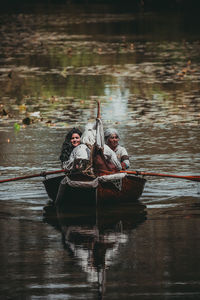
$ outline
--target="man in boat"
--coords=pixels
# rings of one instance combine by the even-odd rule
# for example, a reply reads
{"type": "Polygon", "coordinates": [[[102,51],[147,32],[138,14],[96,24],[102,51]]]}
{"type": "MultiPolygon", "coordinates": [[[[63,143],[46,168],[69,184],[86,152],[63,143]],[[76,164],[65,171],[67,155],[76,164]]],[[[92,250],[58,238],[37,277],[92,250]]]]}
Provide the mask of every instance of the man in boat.
{"type": "Polygon", "coordinates": [[[105,137],[105,143],[115,152],[118,159],[121,164],[122,169],[125,170],[129,168],[130,167],[130,163],[128,154],[126,149],[123,147],[119,145],[119,135],[117,130],[113,128],[110,128],[106,130],[104,135],[105,137]]]}
{"type": "Polygon", "coordinates": [[[85,126],[85,129],[81,137],[81,144],[73,149],[68,161],[63,162],[63,168],[69,171],[77,171],[81,172],[90,171],[89,173],[93,173],[94,170],[99,175],[104,170],[108,170],[113,172],[117,172],[122,169],[121,165],[115,153],[109,146],[104,143],[104,137],[102,121],[99,118],[95,124],[89,123],[85,126]]]}

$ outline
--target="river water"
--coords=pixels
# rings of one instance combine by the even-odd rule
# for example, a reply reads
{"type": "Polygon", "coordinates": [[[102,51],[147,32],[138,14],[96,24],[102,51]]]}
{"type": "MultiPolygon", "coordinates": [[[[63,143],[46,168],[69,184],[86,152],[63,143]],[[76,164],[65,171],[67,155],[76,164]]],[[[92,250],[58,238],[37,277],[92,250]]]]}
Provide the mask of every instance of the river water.
{"type": "MultiPolygon", "coordinates": [[[[132,170],[142,170],[152,172],[183,175],[199,175],[200,156],[199,152],[200,140],[199,124],[200,120],[200,62],[199,55],[200,45],[198,21],[187,14],[175,13],[151,13],[117,12],[110,7],[100,6],[96,7],[52,6],[44,7],[39,5],[0,14],[0,179],[37,174],[43,171],[54,171],[60,169],[59,154],[66,132],[75,125],[82,129],[87,122],[96,120],[96,100],[101,101],[101,115],[105,127],[116,127],[121,135],[120,143],[126,147],[130,156],[132,170]]],[[[140,201],[141,207],[134,206],[113,208],[105,212],[83,212],[77,207],[76,213],[59,220],[48,206],[49,200],[40,177],[0,184],[0,237],[1,241],[0,260],[0,299],[183,299],[200,299],[200,183],[188,180],[160,177],[146,177],[147,182],[140,201]]]]}

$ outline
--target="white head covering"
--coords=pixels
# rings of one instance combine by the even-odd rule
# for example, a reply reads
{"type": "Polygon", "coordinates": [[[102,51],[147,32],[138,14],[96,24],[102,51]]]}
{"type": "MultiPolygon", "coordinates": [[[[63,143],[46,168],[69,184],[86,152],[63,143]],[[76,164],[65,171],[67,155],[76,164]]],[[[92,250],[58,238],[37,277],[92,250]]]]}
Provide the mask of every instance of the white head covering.
{"type": "Polygon", "coordinates": [[[96,124],[92,123],[88,123],[85,127],[85,129],[81,137],[81,143],[86,144],[93,145],[95,143],[96,137],[96,124]]]}
{"type": "Polygon", "coordinates": [[[98,119],[97,118],[96,123],[88,123],[85,127],[85,129],[81,137],[81,143],[88,145],[92,145],[91,146],[96,142],[97,147],[102,148],[104,147],[104,137],[103,124],[101,120],[102,119],[98,119]]]}
{"type": "Polygon", "coordinates": [[[105,130],[105,131],[104,135],[105,139],[106,144],[108,139],[111,135],[115,134],[119,137],[118,131],[114,128],[109,128],[105,130]]]}

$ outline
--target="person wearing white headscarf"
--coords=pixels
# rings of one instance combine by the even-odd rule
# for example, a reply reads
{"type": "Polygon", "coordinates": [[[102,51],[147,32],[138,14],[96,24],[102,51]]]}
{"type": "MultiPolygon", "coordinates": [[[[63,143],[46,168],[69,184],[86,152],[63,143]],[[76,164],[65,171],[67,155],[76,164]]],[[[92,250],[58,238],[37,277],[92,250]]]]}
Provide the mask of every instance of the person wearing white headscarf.
{"type": "Polygon", "coordinates": [[[119,136],[118,131],[114,128],[110,128],[106,130],[105,131],[104,135],[105,139],[105,143],[115,152],[118,159],[121,164],[123,170],[128,169],[130,166],[130,162],[128,154],[126,148],[119,145],[119,136]]]}

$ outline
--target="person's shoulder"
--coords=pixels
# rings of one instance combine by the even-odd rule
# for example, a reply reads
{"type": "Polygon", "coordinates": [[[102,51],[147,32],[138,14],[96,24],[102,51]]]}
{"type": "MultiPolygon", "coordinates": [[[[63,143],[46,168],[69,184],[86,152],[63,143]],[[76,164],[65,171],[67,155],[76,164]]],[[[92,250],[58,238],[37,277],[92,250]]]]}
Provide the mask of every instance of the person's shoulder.
{"type": "Polygon", "coordinates": [[[87,145],[83,143],[80,144],[76,147],[83,148],[87,148],[87,145]]]}
{"type": "Polygon", "coordinates": [[[104,144],[104,152],[110,153],[114,151],[106,144],[104,144]]]}
{"type": "Polygon", "coordinates": [[[105,155],[112,156],[116,156],[116,152],[111,149],[108,145],[104,144],[104,151],[103,151],[105,155]]]}
{"type": "Polygon", "coordinates": [[[80,150],[84,150],[88,148],[87,145],[86,145],[82,143],[80,144],[72,150],[75,152],[76,152],[80,150]]]}
{"type": "Polygon", "coordinates": [[[116,149],[116,152],[120,153],[118,152],[123,153],[127,153],[127,151],[125,147],[120,145],[118,145],[116,149]]]}
{"type": "Polygon", "coordinates": [[[106,150],[111,148],[106,144],[104,144],[104,149],[106,150]]]}
{"type": "Polygon", "coordinates": [[[126,148],[124,146],[118,145],[116,149],[119,150],[126,150],[126,148]]]}

